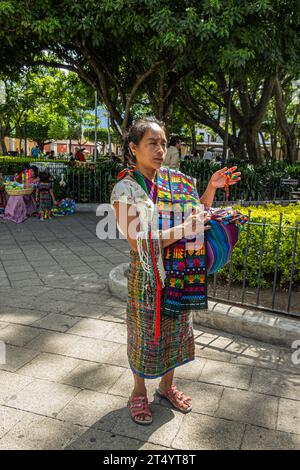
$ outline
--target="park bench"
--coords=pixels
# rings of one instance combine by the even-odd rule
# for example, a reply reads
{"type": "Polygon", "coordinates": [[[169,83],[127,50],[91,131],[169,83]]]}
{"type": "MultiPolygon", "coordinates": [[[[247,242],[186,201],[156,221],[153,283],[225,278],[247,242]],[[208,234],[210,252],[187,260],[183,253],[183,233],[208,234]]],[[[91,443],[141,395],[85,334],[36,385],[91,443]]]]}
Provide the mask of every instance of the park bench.
{"type": "Polygon", "coordinates": [[[299,181],[298,179],[288,178],[281,178],[280,180],[280,184],[288,191],[290,200],[291,199],[300,199],[300,190],[297,190],[297,189],[299,185],[299,181]]]}

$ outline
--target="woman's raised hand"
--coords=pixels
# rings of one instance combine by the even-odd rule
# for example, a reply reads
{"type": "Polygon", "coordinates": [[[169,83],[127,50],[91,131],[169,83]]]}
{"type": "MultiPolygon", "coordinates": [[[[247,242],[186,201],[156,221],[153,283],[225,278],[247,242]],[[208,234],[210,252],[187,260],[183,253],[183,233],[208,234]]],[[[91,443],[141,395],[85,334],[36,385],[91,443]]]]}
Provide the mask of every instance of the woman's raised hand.
{"type": "Polygon", "coordinates": [[[209,182],[213,188],[222,188],[225,186],[226,180],[226,176],[223,175],[227,171],[231,171],[232,173],[232,177],[234,174],[237,178],[229,181],[229,185],[232,185],[237,183],[241,178],[240,179],[241,172],[236,172],[233,170],[237,169],[237,166],[236,166],[229,168],[225,167],[215,172],[211,177],[209,182]]]}

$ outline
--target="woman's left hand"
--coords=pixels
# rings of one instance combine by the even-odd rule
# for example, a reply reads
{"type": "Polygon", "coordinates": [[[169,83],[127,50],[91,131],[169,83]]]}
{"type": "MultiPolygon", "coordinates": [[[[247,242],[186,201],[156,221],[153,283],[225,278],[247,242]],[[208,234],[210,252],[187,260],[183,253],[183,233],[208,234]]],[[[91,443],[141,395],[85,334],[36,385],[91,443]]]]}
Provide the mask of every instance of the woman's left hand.
{"type": "Polygon", "coordinates": [[[241,179],[239,175],[241,175],[241,172],[237,172],[233,171],[238,167],[236,166],[233,167],[229,168],[225,167],[215,172],[211,177],[211,178],[209,182],[212,187],[217,189],[218,188],[223,188],[225,185],[226,179],[227,179],[225,175],[223,177],[222,173],[224,173],[227,171],[232,171],[232,175],[235,175],[239,177],[233,180],[229,180],[229,185],[233,185],[237,183],[241,179]]]}

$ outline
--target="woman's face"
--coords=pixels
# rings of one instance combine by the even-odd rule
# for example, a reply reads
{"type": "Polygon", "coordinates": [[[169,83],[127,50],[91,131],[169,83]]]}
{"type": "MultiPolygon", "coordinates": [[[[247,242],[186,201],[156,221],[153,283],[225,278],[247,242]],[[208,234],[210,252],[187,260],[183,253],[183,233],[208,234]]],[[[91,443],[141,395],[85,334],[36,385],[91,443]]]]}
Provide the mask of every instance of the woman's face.
{"type": "Polygon", "coordinates": [[[162,165],[165,158],[167,147],[167,142],[164,130],[157,124],[153,123],[149,129],[145,133],[139,144],[129,143],[129,146],[132,152],[136,159],[137,164],[149,169],[159,169],[162,165]]]}

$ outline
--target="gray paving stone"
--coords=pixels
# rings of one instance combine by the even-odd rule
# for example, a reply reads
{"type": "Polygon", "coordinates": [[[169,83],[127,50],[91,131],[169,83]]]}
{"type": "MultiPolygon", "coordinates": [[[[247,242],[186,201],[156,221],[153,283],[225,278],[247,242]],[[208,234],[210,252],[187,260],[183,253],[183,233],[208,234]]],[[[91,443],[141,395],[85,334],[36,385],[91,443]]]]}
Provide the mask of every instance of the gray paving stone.
{"type": "Polygon", "coordinates": [[[196,324],[196,328],[194,325],[194,331],[195,343],[202,345],[206,345],[210,344],[216,339],[220,336],[200,330],[199,331],[199,327],[196,324]]]}
{"type": "Polygon", "coordinates": [[[229,362],[233,359],[233,355],[229,352],[226,352],[220,349],[214,348],[211,345],[204,347],[195,343],[195,356],[213,360],[217,360],[223,362],[229,362]]]}
{"type": "MultiPolygon", "coordinates": [[[[23,255],[23,253],[5,253],[5,252],[0,254],[0,257],[2,261],[14,261],[27,262],[27,260],[26,256],[23,255]]],[[[2,241],[2,235],[1,238],[1,246],[3,242],[2,241]]],[[[10,242],[7,246],[11,246],[10,242]]]]}
{"type": "MultiPolygon", "coordinates": [[[[9,275],[9,279],[12,281],[21,281],[28,280],[39,279],[38,275],[33,271],[28,271],[30,272],[24,272],[10,273],[9,275]]],[[[17,287],[13,282],[12,285],[13,287],[17,287]]],[[[25,285],[21,286],[24,287],[24,286],[25,285]]]]}
{"type": "Polygon", "coordinates": [[[113,305],[107,305],[107,304],[104,293],[100,292],[99,294],[89,293],[85,293],[85,292],[80,294],[80,299],[78,296],[78,301],[83,304],[91,304],[107,306],[115,306],[113,305]]]}
{"type": "Polygon", "coordinates": [[[46,315],[46,312],[42,312],[28,309],[29,308],[20,309],[22,308],[15,308],[10,306],[6,307],[2,306],[0,309],[0,320],[4,322],[16,324],[29,325],[40,319],[46,315]]]}
{"type": "Polygon", "coordinates": [[[65,377],[68,377],[71,372],[80,364],[80,361],[76,359],[60,355],[47,353],[42,353],[37,356],[29,363],[19,369],[17,373],[27,376],[35,378],[60,382],[65,382],[65,377]]]}
{"type": "Polygon", "coordinates": [[[106,394],[88,390],[83,390],[70,401],[57,416],[58,419],[80,425],[92,427],[106,431],[111,432],[113,428],[116,424],[123,408],[127,406],[127,401],[125,398],[106,394]]]}
{"type": "Polygon", "coordinates": [[[38,352],[46,352],[64,355],[68,355],[73,349],[75,345],[80,339],[78,336],[69,335],[64,333],[49,331],[44,331],[36,338],[29,343],[26,346],[38,352]]]}
{"type": "Polygon", "coordinates": [[[247,343],[247,340],[242,341],[235,339],[234,338],[233,342],[226,346],[225,350],[228,352],[235,353],[234,355],[235,357],[235,354],[241,354],[247,350],[249,346],[249,340],[247,343]]]}
{"type": "Polygon", "coordinates": [[[237,450],[241,447],[241,442],[244,429],[244,425],[230,420],[201,415],[193,413],[190,413],[185,416],[177,434],[171,445],[177,449],[194,450],[237,450]]]}
{"type": "Polygon", "coordinates": [[[284,373],[277,371],[255,368],[253,374],[251,385],[251,391],[282,397],[288,398],[296,400],[300,400],[300,374],[298,375],[284,373]]]}
{"type": "Polygon", "coordinates": [[[34,290],[34,287],[37,286],[42,286],[44,285],[42,281],[37,277],[31,277],[30,279],[20,280],[11,280],[11,286],[14,288],[18,289],[23,287],[28,286],[32,287],[32,290],[34,290]]]}
{"type": "Polygon", "coordinates": [[[108,309],[107,313],[102,314],[100,318],[103,320],[116,322],[119,323],[125,323],[126,321],[126,308],[122,309],[107,307],[108,309]]]}
{"type": "Polygon", "coordinates": [[[0,449],[17,450],[56,450],[63,449],[71,445],[72,443],[77,441],[81,434],[86,433],[86,428],[84,428],[44,416],[38,416],[31,413],[24,413],[23,417],[0,441],[0,449]]]}
{"type": "Polygon", "coordinates": [[[288,372],[298,374],[300,374],[300,364],[298,364],[294,363],[293,358],[293,354],[295,353],[295,349],[291,350],[281,350],[280,352],[280,356],[278,366],[278,370],[282,372],[288,372]]]}
{"type": "Polygon", "coordinates": [[[195,359],[187,363],[180,366],[175,369],[175,377],[178,378],[184,379],[193,380],[197,381],[201,375],[201,373],[205,365],[206,361],[206,359],[198,358],[196,357],[195,359]]]}
{"type": "Polygon", "coordinates": [[[74,387],[43,380],[35,379],[35,380],[7,400],[6,405],[22,410],[44,415],[54,417],[66,406],[73,397],[79,393],[79,389],[74,387]]]}
{"type": "Polygon", "coordinates": [[[1,384],[0,391],[0,404],[5,404],[9,397],[13,395],[20,390],[33,381],[33,379],[29,377],[25,377],[18,374],[13,373],[1,370],[0,371],[0,380],[1,384]]]}
{"type": "MultiPolygon", "coordinates": [[[[77,358],[101,363],[105,363],[108,357],[119,349],[119,344],[103,340],[104,339],[97,339],[77,336],[78,341],[77,341],[71,346],[66,348],[65,354],[69,356],[77,358]]],[[[76,338],[76,336],[70,335],[71,337],[76,338]]]]}
{"type": "Polygon", "coordinates": [[[243,440],[241,450],[300,450],[300,436],[292,433],[270,430],[255,426],[247,425],[245,434],[243,440]]]}
{"type": "Polygon", "coordinates": [[[88,304],[82,304],[80,303],[74,308],[68,311],[68,315],[73,315],[76,317],[84,317],[89,318],[100,319],[107,312],[111,311],[111,307],[103,307],[102,305],[88,304]]]}
{"type": "Polygon", "coordinates": [[[105,362],[108,364],[115,365],[128,368],[129,366],[127,354],[127,345],[121,344],[123,345],[119,345],[119,348],[106,356],[106,358],[105,362]]]}
{"type": "Polygon", "coordinates": [[[66,313],[77,305],[75,302],[75,299],[73,299],[73,302],[59,300],[57,301],[54,300],[45,302],[43,298],[38,298],[33,301],[32,304],[37,310],[46,311],[49,313],[51,312],[56,313],[61,313],[59,312],[66,313]]]}
{"type": "Polygon", "coordinates": [[[276,418],[279,400],[279,398],[247,391],[230,389],[225,388],[217,411],[215,416],[245,423],[266,427],[271,429],[275,429],[276,423],[276,418]]]}
{"type": "Polygon", "coordinates": [[[69,450],[107,450],[111,451],[116,450],[135,450],[141,448],[144,443],[137,439],[131,439],[127,437],[119,436],[115,434],[91,428],[92,429],[88,429],[83,435],[75,441],[73,441],[71,445],[65,448],[69,450]]]}
{"type": "MultiPolygon", "coordinates": [[[[24,412],[16,409],[10,408],[4,406],[0,406],[0,439],[16,425],[22,418],[23,415],[24,417],[24,412]]],[[[0,446],[1,444],[1,439],[0,441],[0,446]]]]}
{"type": "Polygon", "coordinates": [[[0,333],[0,340],[4,341],[5,343],[17,346],[24,346],[41,333],[41,330],[37,328],[34,328],[17,324],[6,324],[5,328],[1,328],[0,333]]]}
{"type": "MultiPolygon", "coordinates": [[[[279,401],[278,419],[277,424],[277,429],[283,431],[294,433],[300,435],[300,401],[290,400],[282,398],[279,401]]],[[[298,394],[298,400],[299,398],[299,392],[298,394]]]]}
{"type": "Polygon", "coordinates": [[[201,372],[200,376],[198,377],[198,381],[211,383],[228,387],[234,387],[240,389],[247,389],[249,388],[252,372],[252,367],[228,363],[207,359],[201,372]]]}
{"type": "Polygon", "coordinates": [[[33,350],[15,346],[6,343],[6,364],[0,364],[0,369],[3,370],[14,372],[34,358],[37,354],[37,352],[33,350]]]}
{"type": "Polygon", "coordinates": [[[61,332],[65,332],[74,326],[80,319],[79,317],[53,313],[45,316],[42,319],[35,322],[31,325],[33,326],[45,329],[61,332]]]}
{"type": "Polygon", "coordinates": [[[88,361],[78,360],[78,365],[71,371],[67,374],[64,375],[62,382],[66,384],[85,389],[101,392],[107,392],[111,386],[115,383],[124,371],[124,368],[107,364],[101,364],[88,361]]]}
{"type": "Polygon", "coordinates": [[[112,322],[107,322],[102,320],[90,319],[82,319],[74,326],[67,332],[70,334],[79,335],[85,337],[95,338],[102,339],[107,339],[108,334],[116,327],[112,322]]]}
{"type": "Polygon", "coordinates": [[[250,344],[248,348],[240,354],[233,355],[231,362],[233,363],[249,365],[261,366],[274,369],[277,368],[279,361],[279,349],[265,344],[258,344],[255,341],[254,344],[250,344]]]}
{"type": "Polygon", "coordinates": [[[48,290],[43,297],[43,299],[46,299],[58,301],[66,301],[64,300],[72,301],[77,294],[73,289],[66,289],[52,288],[48,288],[48,290]]]}
{"type": "Polygon", "coordinates": [[[32,269],[31,265],[15,264],[17,265],[11,265],[6,266],[5,271],[6,269],[7,274],[13,273],[28,272],[33,272],[33,267],[32,269]]]}
{"type": "MultiPolygon", "coordinates": [[[[114,324],[113,328],[111,329],[105,337],[106,340],[115,342],[123,344],[127,344],[127,326],[123,323],[121,324],[114,324]]],[[[104,321],[104,316],[103,315],[100,319],[104,321]]]]}

